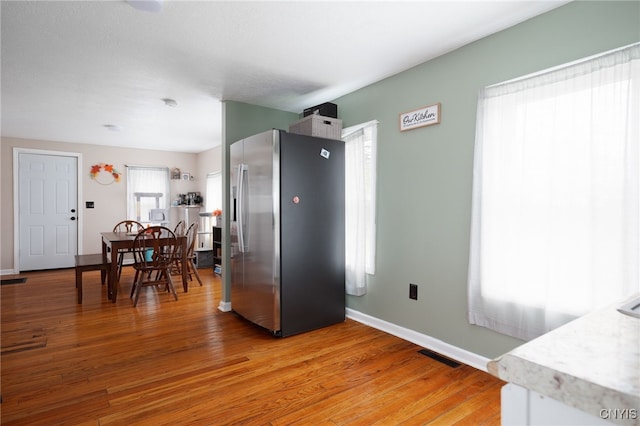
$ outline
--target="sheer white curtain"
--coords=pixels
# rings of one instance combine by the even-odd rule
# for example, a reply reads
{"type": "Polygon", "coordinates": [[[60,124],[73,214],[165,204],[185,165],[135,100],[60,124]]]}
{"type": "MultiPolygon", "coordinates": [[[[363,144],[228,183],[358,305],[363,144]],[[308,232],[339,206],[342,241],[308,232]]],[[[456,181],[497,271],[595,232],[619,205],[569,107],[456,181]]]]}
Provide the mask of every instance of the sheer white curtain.
{"type": "Polygon", "coordinates": [[[144,222],[150,222],[149,213],[151,209],[168,209],[170,204],[169,168],[163,167],[129,166],[126,166],[127,180],[127,218],[144,222]],[[150,194],[160,194],[158,197],[150,194]]]}
{"type": "Polygon", "coordinates": [[[474,169],[472,225],[469,273],[469,321],[527,341],[592,310],[622,299],[640,289],[640,168],[640,43],[520,79],[489,87],[481,91],[478,104],[474,169]]]}
{"type": "Polygon", "coordinates": [[[372,121],[344,129],[342,133],[342,138],[345,142],[345,192],[346,200],[345,215],[346,239],[346,290],[347,294],[359,296],[366,294],[367,284],[367,275],[375,274],[376,220],[376,179],[377,121],[372,121]]]}
{"type": "Polygon", "coordinates": [[[220,172],[213,173],[207,173],[206,185],[205,208],[206,212],[212,212],[217,209],[222,209],[222,176],[220,172]]]}

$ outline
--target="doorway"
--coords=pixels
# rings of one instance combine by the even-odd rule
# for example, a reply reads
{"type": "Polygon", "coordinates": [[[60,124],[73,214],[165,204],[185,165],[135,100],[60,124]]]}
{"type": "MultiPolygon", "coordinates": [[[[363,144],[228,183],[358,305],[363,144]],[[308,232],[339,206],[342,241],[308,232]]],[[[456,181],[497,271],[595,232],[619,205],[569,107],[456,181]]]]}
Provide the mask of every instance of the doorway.
{"type": "Polygon", "coordinates": [[[81,166],[81,154],[73,153],[14,148],[14,268],[15,272],[73,267],[75,263],[74,257],[79,251],[80,210],[78,205],[79,177],[81,166]]]}

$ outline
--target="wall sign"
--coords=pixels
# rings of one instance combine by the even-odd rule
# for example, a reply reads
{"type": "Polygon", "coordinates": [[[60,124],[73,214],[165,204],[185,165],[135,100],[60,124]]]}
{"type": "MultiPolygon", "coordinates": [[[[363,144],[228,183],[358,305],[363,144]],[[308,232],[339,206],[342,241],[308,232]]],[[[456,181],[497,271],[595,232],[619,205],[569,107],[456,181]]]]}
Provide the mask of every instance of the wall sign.
{"type": "Polygon", "coordinates": [[[400,131],[404,131],[440,123],[440,114],[441,104],[437,103],[419,109],[399,114],[399,125],[400,131]]]}

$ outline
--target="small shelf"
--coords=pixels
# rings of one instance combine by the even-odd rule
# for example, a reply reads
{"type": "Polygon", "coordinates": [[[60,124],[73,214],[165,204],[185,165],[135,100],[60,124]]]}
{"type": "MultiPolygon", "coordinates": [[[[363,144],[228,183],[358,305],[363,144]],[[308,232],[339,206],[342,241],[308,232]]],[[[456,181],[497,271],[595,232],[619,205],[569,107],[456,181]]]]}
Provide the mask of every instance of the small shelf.
{"type": "Polygon", "coordinates": [[[221,274],[222,256],[222,228],[214,226],[212,230],[213,236],[213,265],[214,273],[221,274]]]}
{"type": "Polygon", "coordinates": [[[207,250],[211,251],[213,248],[213,244],[212,242],[213,232],[199,231],[197,233],[197,244],[195,250],[198,251],[198,250],[202,251],[207,250]]]}

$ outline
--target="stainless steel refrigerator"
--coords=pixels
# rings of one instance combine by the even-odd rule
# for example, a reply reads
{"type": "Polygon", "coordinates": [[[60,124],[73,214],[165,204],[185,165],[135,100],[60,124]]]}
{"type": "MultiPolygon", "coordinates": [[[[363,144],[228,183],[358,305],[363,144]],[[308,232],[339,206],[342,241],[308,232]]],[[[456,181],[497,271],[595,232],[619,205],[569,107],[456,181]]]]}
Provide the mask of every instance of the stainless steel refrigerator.
{"type": "Polygon", "coordinates": [[[345,320],[345,230],[344,218],[345,204],[344,179],[345,171],[344,142],[289,133],[282,130],[270,130],[233,143],[230,148],[231,260],[231,307],[237,314],[270,331],[273,335],[283,337],[335,324],[345,320]]]}

